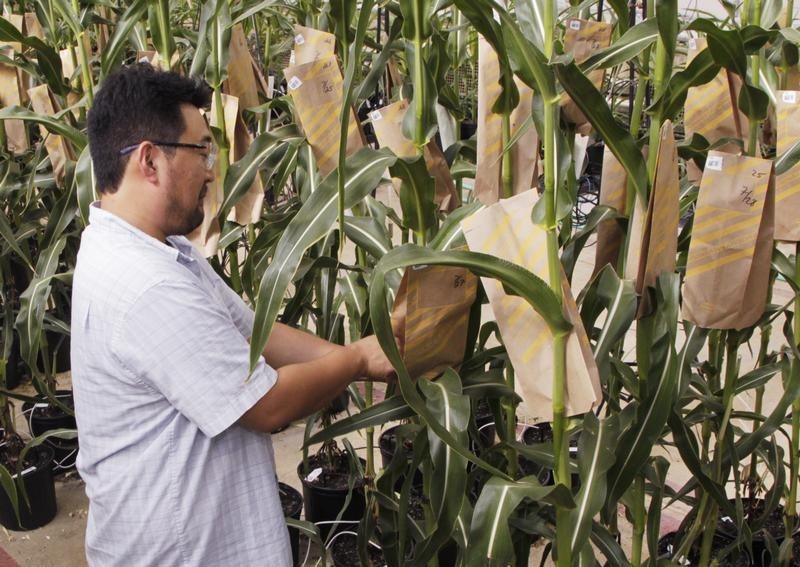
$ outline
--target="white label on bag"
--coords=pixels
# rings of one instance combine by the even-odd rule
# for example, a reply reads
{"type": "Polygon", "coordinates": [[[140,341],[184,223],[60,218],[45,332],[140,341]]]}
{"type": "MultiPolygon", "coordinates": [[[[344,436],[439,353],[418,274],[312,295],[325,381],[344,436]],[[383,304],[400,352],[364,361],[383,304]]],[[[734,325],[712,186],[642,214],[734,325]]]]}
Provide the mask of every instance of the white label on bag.
{"type": "Polygon", "coordinates": [[[581,21],[579,20],[571,20],[569,24],[570,28],[574,30],[580,30],[581,28],[581,21]]]}
{"type": "Polygon", "coordinates": [[[294,65],[296,61],[296,58],[294,49],[292,49],[290,53],[290,56],[289,61],[290,65],[294,65]]]}
{"type": "Polygon", "coordinates": [[[295,90],[300,87],[303,83],[302,82],[298,77],[294,76],[288,81],[288,86],[291,90],[295,90]]]}
{"type": "Polygon", "coordinates": [[[786,91],[782,93],[782,102],[787,103],[795,104],[797,101],[797,91],[786,91]]]}
{"type": "Polygon", "coordinates": [[[323,471],[324,470],[320,467],[313,469],[308,475],[307,474],[306,481],[311,482],[313,482],[319,478],[323,471]]]}
{"type": "Polygon", "coordinates": [[[45,408],[49,407],[50,404],[46,403],[37,403],[32,407],[37,408],[45,408]]]}
{"type": "Polygon", "coordinates": [[[375,110],[370,113],[370,118],[374,121],[382,120],[382,115],[380,111],[379,110],[375,110]]]}
{"type": "Polygon", "coordinates": [[[690,39],[688,43],[689,48],[693,50],[697,49],[697,44],[695,39],[690,39]]]}
{"type": "Polygon", "coordinates": [[[297,34],[294,38],[294,40],[295,44],[302,45],[304,42],[304,36],[301,34],[297,34]]]}
{"type": "Polygon", "coordinates": [[[721,171],[723,167],[723,158],[720,156],[710,156],[706,161],[706,168],[713,170],[721,171]]]}

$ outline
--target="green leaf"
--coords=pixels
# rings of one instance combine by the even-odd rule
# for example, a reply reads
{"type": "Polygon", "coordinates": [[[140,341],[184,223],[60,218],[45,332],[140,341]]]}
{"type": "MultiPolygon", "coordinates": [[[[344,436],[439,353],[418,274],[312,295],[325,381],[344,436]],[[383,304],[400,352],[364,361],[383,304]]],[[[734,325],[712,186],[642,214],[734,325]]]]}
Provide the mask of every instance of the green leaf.
{"type": "Polygon", "coordinates": [[[601,376],[605,376],[609,370],[611,362],[610,357],[614,347],[625,335],[635,318],[637,301],[632,281],[619,278],[611,266],[605,266],[598,277],[597,294],[607,313],[601,332],[593,348],[594,354],[601,376]]]}
{"type": "Polygon", "coordinates": [[[800,141],[796,141],[793,145],[780,155],[776,157],[774,164],[776,175],[780,175],[785,173],[795,166],[800,160],[800,141]]]}
{"type": "MultiPolygon", "coordinates": [[[[424,565],[450,537],[456,526],[467,485],[467,460],[455,452],[448,444],[443,442],[432,430],[428,429],[428,441],[433,470],[428,480],[430,500],[435,528],[418,546],[414,553],[415,560],[424,565]]],[[[420,380],[419,386],[431,415],[436,416],[441,426],[448,431],[459,444],[466,447],[469,441],[468,430],[471,406],[469,397],[462,393],[460,379],[452,369],[448,369],[437,381],[420,380]]]]}
{"type": "Polygon", "coordinates": [[[14,480],[11,474],[4,466],[0,466],[0,484],[11,502],[17,522],[21,522],[19,511],[19,498],[14,480]]]}
{"type": "Polygon", "coordinates": [[[10,42],[23,43],[25,42],[25,38],[19,30],[10,22],[6,19],[0,16],[0,42],[10,42]]]}
{"type": "Polygon", "coordinates": [[[471,203],[460,207],[447,215],[435,237],[430,242],[430,247],[439,250],[446,250],[458,248],[467,244],[463,236],[463,231],[460,222],[484,207],[478,200],[471,203]]]}
{"type": "Polygon", "coordinates": [[[394,421],[408,418],[414,415],[413,411],[401,396],[394,396],[371,406],[358,413],[339,420],[306,439],[304,447],[323,442],[357,431],[394,421]]]}
{"type": "Polygon", "coordinates": [[[135,25],[141,21],[146,13],[148,4],[147,0],[134,0],[127,8],[117,21],[113,33],[101,55],[100,65],[101,69],[101,78],[110,73],[118,64],[123,55],[128,44],[130,34],[135,25]]]}
{"type": "Polygon", "coordinates": [[[571,281],[578,258],[583,250],[586,242],[597,229],[598,225],[604,222],[623,217],[615,209],[604,205],[597,205],[592,208],[583,227],[575,232],[564,245],[561,257],[561,261],[568,279],[571,281]]]}
{"type": "Polygon", "coordinates": [[[705,49],[698,54],[684,70],[672,76],[662,95],[647,111],[654,114],[660,122],[668,119],[673,121],[683,108],[689,88],[707,83],[714,79],[719,71],[720,65],[716,63],[709,50],[705,49]]]}
{"type": "Polygon", "coordinates": [[[749,83],[747,72],[747,62],[744,43],[741,33],[737,30],[721,30],[713,21],[700,18],[690,24],[689,29],[705,32],[708,38],[708,49],[716,63],[738,74],[743,79],[743,85],[739,95],[738,106],[751,120],[761,121],[766,118],[768,102],[768,97],[765,92],[749,83]]]}
{"type": "Polygon", "coordinates": [[[426,231],[432,228],[436,223],[436,216],[437,208],[434,200],[435,192],[435,183],[427,169],[422,155],[412,159],[398,158],[390,170],[393,177],[401,178],[402,183],[400,189],[400,199],[403,215],[404,226],[415,231],[426,231]]]}
{"type": "Polygon", "coordinates": [[[513,547],[508,520],[523,498],[559,505],[564,508],[575,507],[569,489],[562,485],[543,487],[532,477],[527,477],[515,482],[493,477],[486,483],[476,504],[472,520],[469,546],[466,565],[478,567],[507,565],[513,554],[513,547]]]}
{"type": "Polygon", "coordinates": [[[659,34],[665,50],[666,56],[666,60],[671,63],[674,59],[676,42],[679,30],[678,13],[678,4],[677,0],[656,0],[656,17],[658,24],[659,34]]]}
{"type": "MultiPolygon", "coordinates": [[[[51,247],[42,251],[37,261],[35,275],[29,285],[20,296],[20,309],[15,324],[20,342],[20,354],[32,370],[36,371],[38,364],[39,345],[41,340],[42,326],[51,289],[51,282],[56,276],[60,256],[66,245],[67,236],[61,236],[51,247]]],[[[70,276],[61,274],[62,279],[70,276]]]]}
{"type": "Polygon", "coordinates": [[[263,133],[256,138],[244,156],[228,168],[224,182],[224,192],[225,198],[220,206],[219,219],[226,219],[229,212],[248,191],[260,168],[269,157],[277,152],[278,148],[286,144],[297,145],[304,139],[293,124],[270,132],[263,133]]]}
{"type": "Polygon", "coordinates": [[[492,46],[497,54],[500,67],[500,77],[499,82],[502,89],[492,109],[494,113],[504,114],[510,112],[519,105],[519,92],[514,81],[514,76],[508,60],[508,52],[500,25],[494,20],[490,2],[480,3],[473,0],[454,0],[454,3],[462,14],[467,18],[472,25],[492,46]]]}
{"type": "MultiPolygon", "coordinates": [[[[336,186],[338,173],[334,171],[325,178],[320,186],[308,199],[290,222],[278,243],[273,259],[262,278],[256,300],[256,321],[251,339],[250,363],[252,371],[261,355],[281,306],[284,294],[290,283],[305,251],[328,234],[335,222],[337,213],[337,195],[336,186]]],[[[374,150],[364,148],[349,158],[345,173],[345,207],[352,207],[373,190],[379,182],[385,169],[393,164],[397,158],[387,150],[374,150]]]]}
{"type": "Polygon", "coordinates": [[[72,3],[67,0],[51,0],[51,4],[62,20],[72,32],[73,38],[77,40],[81,35],[83,28],[78,18],[78,14],[74,12],[72,3]]]}
{"type": "Polygon", "coordinates": [[[49,116],[35,113],[19,106],[10,106],[0,109],[0,120],[11,120],[16,119],[40,124],[46,127],[49,132],[61,135],[69,139],[75,146],[78,151],[81,152],[86,144],[86,136],[82,133],[65,122],[49,116]]]}
{"type": "Polygon", "coordinates": [[[608,149],[610,149],[627,173],[629,182],[633,185],[642,202],[646,202],[648,179],[647,167],[640,151],[630,133],[616,121],[604,97],[574,63],[560,64],[555,65],[556,74],[565,90],[587,118],[603,139],[608,149]]]}
{"type": "Polygon", "coordinates": [[[544,44],[545,40],[547,26],[552,26],[554,22],[545,22],[544,7],[544,3],[539,0],[521,0],[515,3],[516,13],[520,26],[520,30],[527,39],[541,51],[544,52],[545,48],[544,44]]]}
{"type": "Polygon", "coordinates": [[[77,197],[79,214],[84,227],[89,224],[89,216],[90,204],[97,199],[97,193],[93,168],[93,164],[88,146],[86,146],[81,153],[76,164],[75,173],[75,182],[77,185],[77,197]]]}
{"type": "Polygon", "coordinates": [[[617,417],[610,417],[600,421],[592,412],[588,412],[584,418],[583,429],[579,442],[578,453],[578,463],[581,481],[581,487],[575,499],[575,508],[571,511],[569,524],[571,528],[570,545],[573,553],[579,553],[588,542],[594,517],[602,508],[606,493],[606,474],[615,461],[613,448],[617,438],[619,426],[617,417]]]}
{"type": "Polygon", "coordinates": [[[613,67],[629,61],[636,57],[655,42],[659,35],[658,23],[655,18],[650,18],[631,28],[610,46],[596,51],[579,66],[585,73],[600,68],[604,69],[613,67]]]}
{"type": "Polygon", "coordinates": [[[636,419],[629,429],[622,434],[616,449],[617,461],[608,475],[609,485],[607,504],[609,513],[615,510],[617,501],[631,485],[634,478],[649,457],[653,446],[661,436],[672,407],[676,401],[679,382],[679,371],[676,361],[677,357],[674,344],[676,331],[673,321],[677,321],[678,313],[679,280],[677,274],[663,274],[658,278],[656,290],[657,294],[656,311],[654,315],[640,320],[637,337],[637,354],[646,349],[651,353],[649,368],[642,368],[640,359],[640,373],[647,372],[643,376],[645,391],[640,403],[636,408],[636,419]],[[652,337],[641,331],[645,326],[652,326],[652,337]]]}

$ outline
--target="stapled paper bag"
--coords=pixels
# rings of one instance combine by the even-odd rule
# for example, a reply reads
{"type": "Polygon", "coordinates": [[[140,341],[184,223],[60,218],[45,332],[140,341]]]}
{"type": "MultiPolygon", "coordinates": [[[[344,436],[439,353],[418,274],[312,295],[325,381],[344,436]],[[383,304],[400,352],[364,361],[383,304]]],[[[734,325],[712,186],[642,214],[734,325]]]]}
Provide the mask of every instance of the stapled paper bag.
{"type": "MultiPolygon", "coordinates": [[[[502,136],[502,115],[491,112],[492,107],[500,94],[500,69],[497,55],[493,48],[482,36],[479,41],[478,102],[477,160],[474,187],[474,197],[487,205],[497,202],[500,197],[501,185],[501,169],[503,157],[502,136]]],[[[538,147],[539,141],[535,127],[531,123],[526,131],[506,154],[506,159],[511,159],[512,163],[514,184],[513,191],[515,195],[536,187],[537,179],[538,147]]],[[[520,102],[511,114],[511,137],[515,137],[531,115],[533,91],[515,77],[515,82],[520,94],[520,102]]]]}
{"type": "MultiPolygon", "coordinates": [[[[337,62],[333,55],[313,62],[289,67],[284,71],[289,91],[295,106],[299,120],[317,162],[320,174],[324,177],[337,167],[340,138],[340,115],[343,98],[343,78],[337,62]]],[[[354,112],[350,110],[347,141],[347,155],[350,155],[365,145],[354,112]]]]}
{"type": "MultiPolygon", "coordinates": [[[[599,22],[591,20],[568,19],[564,40],[564,50],[573,55],[576,64],[582,63],[597,51],[610,45],[613,28],[612,24],[605,22],[599,22]]],[[[588,120],[579,108],[568,96],[564,95],[560,102],[563,114],[568,121],[575,124],[579,133],[587,136],[591,131],[592,127],[588,120]]],[[[596,69],[588,74],[588,78],[597,89],[601,89],[605,73],[605,69],[596,69]]]]}
{"type": "Polygon", "coordinates": [[[294,46],[290,63],[293,65],[300,65],[327,58],[333,56],[335,51],[335,38],[334,34],[315,29],[302,26],[296,24],[294,27],[294,46]]]}
{"type": "Polygon", "coordinates": [[[762,315],[766,302],[773,240],[774,218],[774,178],[772,161],[711,151],[708,156],[700,188],[689,250],[683,296],[683,317],[701,327],[719,329],[742,329],[755,323],[762,315]]]}
{"type": "MultiPolygon", "coordinates": [[[[599,204],[613,208],[620,214],[625,214],[627,189],[627,172],[608,147],[604,147],[603,161],[600,187],[599,204]]],[[[604,221],[598,225],[594,273],[599,272],[605,265],[610,264],[616,269],[620,249],[624,236],[624,232],[617,221],[613,219],[604,221]]]]}
{"type": "MultiPolygon", "coordinates": [[[[62,136],[50,132],[41,124],[39,129],[52,165],[54,174],[59,181],[63,180],[65,162],[69,159],[74,159],[71,149],[62,136]]],[[[47,85],[43,84],[28,90],[28,94],[32,104],[33,109],[36,113],[51,116],[56,115],[56,104],[47,85]]]]}
{"type": "MultiPolygon", "coordinates": [[[[19,70],[14,66],[0,63],[0,106],[19,106],[23,104],[24,96],[20,88],[21,84],[19,70]]],[[[29,143],[25,123],[21,120],[5,120],[4,124],[6,132],[8,150],[16,155],[24,153],[29,147],[29,143]]],[[[10,48],[2,48],[0,53],[13,61],[15,52],[10,48]]]]}
{"type": "MultiPolygon", "coordinates": [[[[775,178],[775,240],[800,242],[800,223],[798,219],[798,211],[800,211],[800,165],[796,165],[775,178]]],[[[776,151],[779,156],[800,140],[800,91],[779,91],[776,104],[777,122],[777,144],[776,151]]]]}
{"type": "Polygon", "coordinates": [[[638,244],[639,253],[635,255],[631,254],[628,258],[635,258],[625,275],[634,277],[636,294],[641,296],[638,313],[639,318],[650,312],[650,300],[645,288],[655,286],[658,275],[664,272],[674,272],[676,263],[679,210],[679,177],[677,147],[675,142],[673,124],[669,121],[665,121],[660,132],[660,139],[655,176],[646,213],[642,224],[634,223],[635,228],[640,226],[640,234],[631,239],[631,245],[638,244]]]}
{"type": "Polygon", "coordinates": [[[476,298],[477,278],[466,268],[443,266],[414,266],[406,269],[392,309],[392,319],[393,327],[398,336],[402,356],[412,378],[434,378],[450,367],[457,368],[463,361],[466,346],[470,309],[476,298]]]}
{"type": "MultiPolygon", "coordinates": [[[[387,147],[400,158],[416,156],[416,148],[411,140],[405,137],[402,132],[402,121],[409,107],[408,100],[401,100],[373,111],[369,115],[375,132],[376,138],[381,147],[387,147]]],[[[462,204],[444,155],[434,141],[430,141],[424,148],[423,153],[426,166],[435,182],[435,193],[434,200],[440,210],[450,212],[462,204]]],[[[397,182],[394,188],[399,189],[397,182]]]]}
{"type": "Polygon", "coordinates": [[[260,73],[253,64],[253,60],[249,50],[243,29],[242,24],[237,24],[232,28],[229,46],[229,58],[227,78],[224,84],[224,92],[238,98],[240,110],[256,107],[260,104],[258,93],[261,81],[257,79],[256,73],[260,73]]]}
{"type": "MultiPolygon", "coordinates": [[[[502,285],[494,279],[483,278],[483,283],[515,372],[515,389],[523,400],[523,411],[535,420],[552,421],[552,390],[554,371],[553,336],[542,317],[521,297],[506,294],[502,285]]],[[[546,247],[546,231],[531,222],[531,210],[538,197],[536,191],[530,191],[501,201],[475,213],[461,223],[470,250],[489,254],[524,267],[545,281],[549,281],[546,247]]],[[[567,341],[567,381],[565,405],[567,416],[588,412],[601,398],[599,373],[569,285],[562,270],[561,277],[565,316],[573,326],[567,341]]]]}
{"type": "MultiPolygon", "coordinates": [[[[224,199],[224,179],[220,178],[220,163],[218,159],[214,166],[215,173],[214,178],[208,185],[208,189],[203,201],[204,215],[203,223],[186,237],[207,257],[217,254],[220,235],[220,226],[218,217],[219,211],[224,199]]],[[[234,140],[238,111],[238,98],[222,94],[223,109],[227,139],[234,140]]],[[[209,122],[211,126],[220,127],[216,117],[216,113],[209,113],[209,122]]]]}
{"type": "MultiPolygon", "coordinates": [[[[748,131],[749,123],[746,115],[739,110],[737,101],[742,84],[738,75],[729,72],[725,69],[721,69],[715,78],[708,83],[688,89],[684,112],[684,123],[687,140],[696,132],[713,144],[722,138],[744,139],[748,131]]],[[[687,66],[702,51],[707,48],[707,40],[703,38],[694,38],[689,41],[689,48],[687,52],[687,66]]],[[[693,160],[687,163],[689,181],[693,183],[699,183],[702,173],[693,160]]],[[[740,149],[737,145],[730,143],[718,148],[721,152],[738,153],[740,149]]]]}

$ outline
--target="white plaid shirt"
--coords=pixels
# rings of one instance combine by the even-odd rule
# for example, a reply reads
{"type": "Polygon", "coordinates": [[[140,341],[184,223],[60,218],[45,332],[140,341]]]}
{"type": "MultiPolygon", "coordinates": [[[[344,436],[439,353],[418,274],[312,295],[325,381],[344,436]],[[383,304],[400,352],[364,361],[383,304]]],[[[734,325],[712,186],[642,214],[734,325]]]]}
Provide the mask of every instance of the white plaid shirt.
{"type": "Polygon", "coordinates": [[[73,283],[72,328],[72,374],[80,447],[77,464],[90,501],[85,550],[89,564],[107,566],[182,565],[201,566],[291,565],[291,552],[277,489],[270,436],[245,429],[235,422],[274,385],[277,373],[262,360],[248,381],[249,339],[254,313],[233,293],[184,237],[169,237],[169,247],[94,204],[91,209],[89,226],[83,234],[73,283]]]}

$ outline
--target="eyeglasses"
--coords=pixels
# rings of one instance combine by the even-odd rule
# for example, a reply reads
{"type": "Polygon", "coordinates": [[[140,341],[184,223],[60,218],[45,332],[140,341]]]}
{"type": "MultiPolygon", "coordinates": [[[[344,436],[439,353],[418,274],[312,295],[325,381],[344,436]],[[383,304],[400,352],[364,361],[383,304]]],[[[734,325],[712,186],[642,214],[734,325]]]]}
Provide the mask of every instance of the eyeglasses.
{"type": "MultiPolygon", "coordinates": [[[[188,148],[205,150],[208,152],[205,156],[205,165],[206,169],[211,170],[216,160],[218,152],[217,146],[211,142],[207,142],[203,144],[189,143],[173,142],[151,141],[152,145],[167,147],[188,148]]],[[[123,156],[128,154],[135,150],[142,142],[124,147],[119,151],[119,155],[123,156]]]]}

